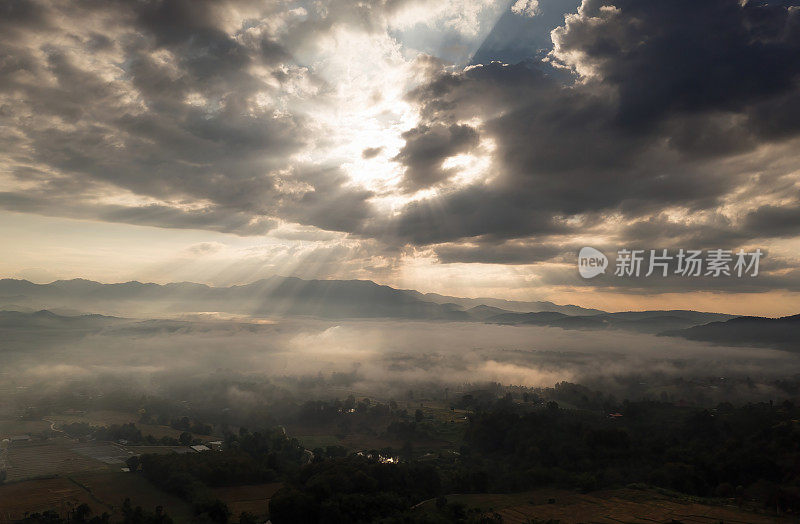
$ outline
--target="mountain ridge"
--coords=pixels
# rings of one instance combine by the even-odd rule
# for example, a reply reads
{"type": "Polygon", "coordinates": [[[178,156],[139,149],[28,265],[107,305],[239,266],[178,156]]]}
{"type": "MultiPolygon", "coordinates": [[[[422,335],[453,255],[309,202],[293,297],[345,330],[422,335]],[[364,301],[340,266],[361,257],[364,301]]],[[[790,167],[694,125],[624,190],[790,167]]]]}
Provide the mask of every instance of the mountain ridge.
{"type": "MultiPolygon", "coordinates": [[[[306,280],[295,277],[274,276],[245,284],[221,287],[189,282],[160,284],[135,281],[107,284],[85,279],[58,280],[44,285],[16,279],[0,279],[0,309],[9,309],[35,311],[33,318],[45,322],[67,322],[67,319],[47,317],[50,311],[85,311],[104,315],[95,317],[96,322],[111,317],[168,318],[188,313],[215,312],[247,315],[253,317],[308,317],[335,319],[388,319],[475,322],[514,326],[540,326],[588,330],[615,329],[727,344],[795,347],[799,342],[800,315],[775,319],[686,310],[661,310],[608,312],[571,305],[560,305],[545,301],[518,302],[501,299],[462,298],[395,288],[366,280],[306,280]]],[[[2,321],[9,325],[14,324],[14,315],[4,315],[2,321]]]]}
{"type": "Polygon", "coordinates": [[[683,329],[666,331],[660,334],[664,336],[675,336],[697,341],[728,345],[762,347],[775,347],[795,351],[800,351],[800,314],[774,318],[753,316],[739,316],[723,322],[712,322],[683,329]]]}

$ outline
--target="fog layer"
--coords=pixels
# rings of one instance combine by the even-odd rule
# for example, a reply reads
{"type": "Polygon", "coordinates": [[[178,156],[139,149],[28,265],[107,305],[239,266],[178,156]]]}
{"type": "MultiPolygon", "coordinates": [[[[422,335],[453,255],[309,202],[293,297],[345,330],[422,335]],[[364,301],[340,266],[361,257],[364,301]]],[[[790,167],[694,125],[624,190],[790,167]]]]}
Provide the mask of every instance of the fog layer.
{"type": "Polygon", "coordinates": [[[447,387],[495,382],[505,385],[548,386],[564,381],[610,387],[620,380],[691,380],[695,378],[749,377],[766,379],[790,376],[800,372],[800,358],[794,353],[762,348],[738,348],[615,330],[586,331],[534,326],[506,326],[475,323],[412,321],[331,321],[307,319],[259,320],[223,320],[195,317],[189,320],[128,321],[121,319],[93,319],[85,329],[78,326],[27,329],[5,327],[2,380],[19,387],[116,375],[146,387],[179,377],[190,378],[225,372],[267,377],[337,377],[349,387],[377,397],[398,394],[413,384],[426,383],[447,387]]]}

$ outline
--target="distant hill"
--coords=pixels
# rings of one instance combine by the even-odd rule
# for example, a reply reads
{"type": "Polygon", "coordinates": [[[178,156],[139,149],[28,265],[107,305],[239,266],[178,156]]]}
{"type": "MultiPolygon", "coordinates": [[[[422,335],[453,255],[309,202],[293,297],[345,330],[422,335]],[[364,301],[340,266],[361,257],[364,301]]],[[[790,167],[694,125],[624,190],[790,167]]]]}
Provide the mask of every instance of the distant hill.
{"type": "Polygon", "coordinates": [[[723,322],[713,322],[684,329],[667,331],[661,334],[667,336],[677,336],[692,340],[703,341],[721,344],[732,345],[762,346],[775,347],[796,351],[800,351],[800,314],[778,318],[771,318],[748,316],[734,318],[723,322]]]}
{"type": "Polygon", "coordinates": [[[93,314],[89,315],[65,315],[46,310],[27,312],[0,310],[0,354],[6,351],[39,349],[57,344],[68,343],[90,335],[103,334],[109,336],[130,336],[141,337],[176,334],[198,334],[213,333],[230,335],[245,332],[254,333],[270,331],[272,324],[251,323],[244,320],[198,319],[154,319],[138,320],[93,314]]]}
{"type": "Polygon", "coordinates": [[[173,314],[188,312],[215,311],[256,315],[304,315],[332,318],[407,318],[441,320],[472,320],[463,308],[455,304],[439,304],[422,300],[410,293],[369,281],[311,280],[277,276],[244,285],[225,287],[214,287],[193,283],[175,283],[163,285],[137,282],[106,284],[79,279],[40,284],[10,279],[0,280],[0,304],[9,303],[26,307],[75,308],[91,311],[134,312],[138,316],[173,314]]]}
{"type": "Polygon", "coordinates": [[[7,311],[3,310],[0,314],[0,329],[34,329],[38,330],[45,329],[93,329],[109,325],[122,319],[95,314],[72,316],[63,316],[47,310],[32,312],[7,311]]]}
{"type": "Polygon", "coordinates": [[[30,312],[1,310],[0,318],[0,354],[19,350],[26,351],[38,350],[70,342],[125,322],[125,320],[114,317],[93,314],[89,315],[65,316],[46,310],[30,312]]]}
{"type": "Polygon", "coordinates": [[[563,319],[569,316],[559,312],[543,312],[513,313],[507,312],[495,315],[485,319],[492,323],[513,325],[518,324],[541,325],[547,325],[559,322],[563,319]]]}
{"type": "Polygon", "coordinates": [[[622,329],[648,333],[659,333],[666,330],[682,329],[713,321],[727,320],[735,317],[725,314],[700,312],[684,310],[674,310],[672,311],[639,311],[608,313],[601,313],[590,315],[571,315],[555,312],[505,313],[487,317],[486,322],[501,324],[512,324],[543,325],[568,329],[622,329]]]}
{"type": "Polygon", "coordinates": [[[591,315],[604,313],[604,311],[572,305],[560,305],[547,301],[515,301],[485,297],[479,298],[464,298],[448,296],[432,293],[422,293],[412,290],[404,291],[423,300],[440,304],[453,303],[466,308],[474,308],[480,306],[486,306],[511,312],[558,312],[568,315],[591,315]]]}
{"type": "Polygon", "coordinates": [[[650,333],[679,330],[707,323],[729,320],[731,315],[681,310],[663,311],[636,311],[611,313],[570,305],[558,305],[547,301],[521,302],[487,298],[462,298],[397,289],[363,280],[305,280],[297,278],[276,276],[244,285],[217,287],[185,282],[164,284],[133,282],[106,284],[81,279],[56,281],[48,284],[36,284],[22,280],[0,279],[0,309],[5,309],[2,304],[13,304],[16,310],[87,311],[138,318],[159,318],[197,312],[215,312],[259,316],[306,316],[341,319],[380,318],[483,322],[506,325],[533,325],[557,327],[568,329],[622,329],[650,333]]]}

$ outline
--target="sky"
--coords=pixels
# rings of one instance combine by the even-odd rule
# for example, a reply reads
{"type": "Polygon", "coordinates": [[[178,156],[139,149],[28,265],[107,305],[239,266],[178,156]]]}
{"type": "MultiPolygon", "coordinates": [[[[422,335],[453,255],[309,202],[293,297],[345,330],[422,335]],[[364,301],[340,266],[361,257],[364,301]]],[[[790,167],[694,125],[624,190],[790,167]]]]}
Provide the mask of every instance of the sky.
{"type": "Polygon", "coordinates": [[[276,274],[313,278],[354,278],[449,295],[555,301],[611,310],[685,308],[770,316],[800,313],[800,1],[721,0],[654,2],[647,0],[453,0],[297,1],[207,0],[75,1],[7,0],[0,6],[0,276],[41,282],[79,277],[102,281],[192,281],[220,285],[244,283],[276,274]],[[614,276],[614,257],[621,249],[763,251],[757,277],[614,276]],[[597,247],[613,261],[607,273],[586,280],[578,274],[578,251],[585,246],[597,247]]]}

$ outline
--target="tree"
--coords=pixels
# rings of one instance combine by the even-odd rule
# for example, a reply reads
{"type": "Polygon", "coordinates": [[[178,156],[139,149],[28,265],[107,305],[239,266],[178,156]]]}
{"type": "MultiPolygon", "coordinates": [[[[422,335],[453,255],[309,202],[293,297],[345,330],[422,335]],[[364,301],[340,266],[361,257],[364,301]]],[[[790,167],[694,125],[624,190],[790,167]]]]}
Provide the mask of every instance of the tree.
{"type": "Polygon", "coordinates": [[[188,446],[191,445],[192,441],[192,436],[190,433],[183,431],[185,432],[181,433],[178,439],[179,443],[184,446],[188,446]]]}
{"type": "Polygon", "coordinates": [[[424,416],[424,414],[422,410],[420,409],[416,409],[414,417],[416,422],[420,422],[423,420],[424,416]]]}
{"type": "Polygon", "coordinates": [[[239,524],[258,524],[260,521],[253,515],[247,512],[241,512],[239,519],[239,524]]]}
{"type": "Polygon", "coordinates": [[[413,458],[413,444],[409,441],[405,441],[400,451],[400,456],[405,460],[410,462],[413,458]]]}
{"type": "Polygon", "coordinates": [[[216,524],[227,524],[231,513],[227,505],[220,500],[216,499],[214,500],[208,500],[195,505],[195,513],[199,516],[206,516],[212,522],[216,524]]]}
{"type": "Polygon", "coordinates": [[[86,522],[88,518],[91,514],[91,508],[85,503],[81,503],[74,511],[74,521],[78,523],[86,522]]]}
{"type": "MultiPolygon", "coordinates": [[[[172,520],[164,511],[162,506],[156,506],[155,513],[147,512],[140,505],[134,508],[129,498],[125,498],[121,508],[123,519],[122,524],[172,524],[172,520]]],[[[99,523],[108,523],[109,517],[106,512],[99,518],[95,516],[90,523],[98,522],[99,523]]]]}
{"type": "Polygon", "coordinates": [[[132,473],[138,471],[140,463],[140,460],[138,456],[134,455],[133,455],[126,460],[126,464],[132,473]]]}

